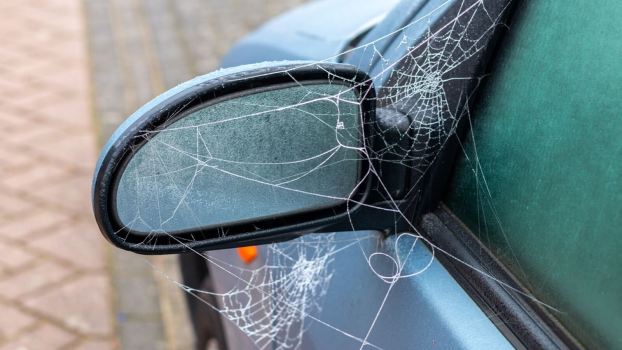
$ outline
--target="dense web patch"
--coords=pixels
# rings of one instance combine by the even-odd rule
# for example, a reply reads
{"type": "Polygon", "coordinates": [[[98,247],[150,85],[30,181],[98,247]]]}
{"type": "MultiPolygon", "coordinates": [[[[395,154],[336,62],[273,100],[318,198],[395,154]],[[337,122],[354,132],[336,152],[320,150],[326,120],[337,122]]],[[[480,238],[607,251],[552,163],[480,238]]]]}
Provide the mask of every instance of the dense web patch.
{"type": "MultiPolygon", "coordinates": [[[[146,233],[141,245],[150,245],[155,236],[169,233],[172,227],[192,227],[213,220],[206,212],[231,221],[252,217],[257,208],[247,203],[274,202],[267,214],[282,213],[298,203],[303,207],[338,202],[357,204],[352,195],[361,182],[370,177],[378,178],[380,190],[386,187],[379,169],[371,165],[359,182],[337,181],[326,185],[314,180],[354,171],[353,163],[383,161],[418,173],[411,185],[411,195],[441,149],[455,133],[460,119],[468,116],[468,100],[482,76],[475,76],[467,64],[478,59],[494,30],[503,24],[500,19],[506,8],[491,10],[495,1],[462,1],[444,1],[422,9],[416,20],[386,35],[325,60],[329,62],[346,57],[359,68],[370,72],[378,91],[377,106],[408,116],[407,122],[378,132],[383,142],[375,150],[358,143],[361,127],[351,88],[337,85],[319,92],[303,85],[287,99],[268,106],[252,100],[234,102],[239,114],[223,118],[201,119],[186,118],[155,136],[144,133],[151,143],[136,152],[143,152],[130,167],[127,192],[136,194],[121,201],[128,214],[123,224],[146,233]],[[289,118],[275,133],[301,133],[301,127],[307,133],[329,133],[335,137],[325,144],[279,145],[273,153],[262,148],[262,141],[252,136],[256,121],[282,114],[289,118]],[[204,202],[201,190],[205,174],[211,174],[210,182],[217,178],[218,188],[210,188],[212,202],[204,202]],[[243,201],[231,202],[225,190],[232,186],[242,187],[250,196],[243,201]],[[235,124],[248,131],[244,137],[223,132],[226,124],[235,124]],[[161,202],[161,192],[172,193],[175,201],[161,202]],[[324,112],[316,111],[308,106],[322,102],[324,112]],[[302,150],[292,157],[291,148],[302,150]],[[258,193],[257,188],[272,190],[258,193]],[[235,140],[251,138],[247,143],[235,140]],[[201,210],[194,210],[199,202],[201,210]]],[[[359,247],[372,273],[389,286],[385,300],[399,279],[416,278],[432,263],[431,257],[414,269],[405,267],[411,252],[423,240],[405,212],[396,205],[383,208],[409,224],[411,232],[399,234],[389,243],[363,249],[363,238],[337,244],[340,233],[310,235],[288,242],[272,244],[262,248],[266,257],[260,266],[234,266],[213,254],[199,253],[213,268],[236,282],[223,291],[194,289],[177,282],[185,290],[200,298],[205,295],[213,296],[217,302],[208,304],[250,338],[259,349],[299,349],[310,324],[315,323],[338,331],[340,335],[358,342],[361,349],[380,348],[368,340],[384,304],[382,302],[365,336],[355,335],[323,321],[321,317],[323,302],[337,267],[333,260],[343,250],[359,247]],[[410,248],[400,257],[396,247],[400,240],[410,240],[410,248]],[[385,271],[376,263],[381,260],[391,261],[392,271],[385,271]]],[[[389,204],[394,200],[392,193],[385,191],[383,195],[389,204]]],[[[226,105],[212,115],[226,115],[226,105]]],[[[360,229],[352,221],[352,231],[360,229]]],[[[434,253],[439,249],[428,242],[434,253]]]]}
{"type": "MultiPolygon", "coordinates": [[[[219,303],[219,312],[252,339],[259,349],[270,348],[276,344],[278,349],[290,349],[299,347],[302,341],[302,336],[308,325],[306,316],[321,311],[321,301],[327,290],[332,276],[332,263],[334,259],[335,245],[330,242],[334,240],[335,234],[309,236],[295,242],[270,245],[267,249],[267,260],[265,264],[255,269],[247,269],[231,266],[224,262],[206,258],[219,266],[234,271],[237,281],[236,285],[225,293],[220,294],[216,293],[219,303]]],[[[210,292],[185,288],[190,292],[199,296],[210,292]]]]}

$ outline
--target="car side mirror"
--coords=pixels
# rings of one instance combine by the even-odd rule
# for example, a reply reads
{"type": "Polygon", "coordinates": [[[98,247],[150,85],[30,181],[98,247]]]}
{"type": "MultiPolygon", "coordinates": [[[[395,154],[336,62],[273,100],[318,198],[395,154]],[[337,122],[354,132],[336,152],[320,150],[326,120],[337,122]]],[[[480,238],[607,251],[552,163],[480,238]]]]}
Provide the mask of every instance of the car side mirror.
{"type": "Polygon", "coordinates": [[[121,248],[147,254],[175,253],[191,249],[206,250],[278,241],[344,220],[362,206],[370,188],[368,145],[371,133],[368,129],[374,117],[375,97],[371,79],[353,66],[340,64],[293,62],[276,62],[225,69],[186,82],[164,93],[141,108],[124,122],[113,135],[103,150],[94,175],[93,194],[93,209],[101,231],[113,243],[121,248]]]}

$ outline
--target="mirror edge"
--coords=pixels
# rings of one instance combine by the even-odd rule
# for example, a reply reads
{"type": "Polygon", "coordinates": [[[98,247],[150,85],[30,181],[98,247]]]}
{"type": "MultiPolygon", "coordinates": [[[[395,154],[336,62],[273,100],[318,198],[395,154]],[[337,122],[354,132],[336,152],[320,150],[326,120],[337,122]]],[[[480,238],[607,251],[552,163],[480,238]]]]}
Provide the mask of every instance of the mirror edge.
{"type": "Polygon", "coordinates": [[[223,236],[226,232],[219,230],[217,237],[206,237],[207,233],[213,233],[214,229],[206,230],[198,228],[182,234],[202,235],[206,238],[185,243],[167,234],[168,244],[160,244],[157,240],[152,244],[144,244],[147,238],[142,235],[137,239],[130,230],[125,230],[114,218],[112,200],[115,182],[120,175],[119,170],[130,155],[130,151],[144,141],[144,132],[155,134],[171,119],[171,110],[178,111],[176,106],[188,107],[189,99],[201,104],[233,94],[265,88],[274,85],[291,82],[342,80],[357,90],[357,95],[361,104],[361,117],[364,121],[362,127],[362,139],[364,147],[370,147],[371,133],[371,125],[375,112],[375,92],[371,78],[364,72],[351,65],[336,63],[322,63],[302,61],[278,61],[246,65],[220,70],[187,81],[163,93],[140,108],[124,121],[116,130],[103,148],[97,163],[92,186],[92,204],[95,218],[104,237],[114,245],[122,249],[144,254],[165,254],[185,252],[191,250],[205,250],[229,248],[242,245],[272,242],[291,239],[316,229],[333,224],[340,219],[345,219],[360,207],[372,186],[371,179],[365,179],[356,193],[360,198],[353,207],[342,213],[335,212],[336,207],[329,208],[335,214],[307,220],[301,218],[305,213],[272,218],[273,227],[262,229],[255,227],[253,231],[235,233],[228,237],[223,236]],[[178,242],[170,243],[171,239],[178,242]]]}

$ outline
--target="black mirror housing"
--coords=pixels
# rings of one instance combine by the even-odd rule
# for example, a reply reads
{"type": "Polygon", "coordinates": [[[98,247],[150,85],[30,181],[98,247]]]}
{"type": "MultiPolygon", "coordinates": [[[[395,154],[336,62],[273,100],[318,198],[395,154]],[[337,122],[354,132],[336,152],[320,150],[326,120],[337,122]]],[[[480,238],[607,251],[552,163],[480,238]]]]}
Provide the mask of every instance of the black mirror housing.
{"type": "Polygon", "coordinates": [[[93,187],[93,210],[101,232],[112,243],[120,248],[144,254],[161,254],[218,249],[285,240],[348,220],[364,204],[372,186],[371,161],[364,150],[371,148],[375,107],[375,93],[372,81],[364,72],[346,64],[299,62],[272,62],[225,69],[186,82],[166,92],[145,105],[126,120],[111,137],[101,154],[94,176],[93,187]],[[235,142],[222,147],[232,134],[256,145],[252,150],[239,148],[235,142]],[[186,170],[193,172],[192,182],[181,190],[175,183],[186,170]],[[327,151],[310,150],[328,158],[299,155],[304,148],[326,147],[327,151]],[[279,134],[287,138],[287,147],[269,148],[279,134]],[[234,193],[234,186],[222,179],[224,174],[245,185],[234,193]],[[312,199],[305,202],[309,186],[321,187],[312,199]],[[292,135],[291,128],[305,128],[308,138],[292,135]],[[239,161],[248,152],[262,161],[239,161]],[[189,129],[196,134],[196,152],[184,151],[194,147],[189,129]],[[208,146],[204,140],[207,133],[214,135],[215,143],[208,146]],[[223,208],[223,203],[239,209],[210,211],[206,208],[223,208]],[[166,179],[166,185],[153,185],[156,177],[166,179]],[[270,190],[254,192],[255,186],[272,186],[270,190]],[[303,124],[293,124],[293,117],[306,118],[303,124]],[[269,198],[284,205],[264,204],[269,198]],[[214,148],[226,156],[213,156],[214,148]],[[245,203],[257,209],[245,210],[245,203]],[[227,196],[230,191],[241,199],[227,196]],[[356,176],[341,176],[345,172],[356,176]],[[212,177],[203,181],[207,173],[212,177]]]}

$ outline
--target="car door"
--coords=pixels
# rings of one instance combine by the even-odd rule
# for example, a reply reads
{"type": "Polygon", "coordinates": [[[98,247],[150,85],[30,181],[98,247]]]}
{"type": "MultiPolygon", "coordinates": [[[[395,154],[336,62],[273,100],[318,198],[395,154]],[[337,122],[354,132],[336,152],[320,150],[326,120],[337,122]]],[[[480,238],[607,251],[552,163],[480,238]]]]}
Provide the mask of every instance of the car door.
{"type": "MultiPolygon", "coordinates": [[[[254,310],[256,316],[242,322],[237,318],[232,322],[224,321],[229,347],[238,348],[271,346],[276,349],[299,348],[303,349],[414,348],[477,348],[481,347],[510,348],[510,344],[495,325],[433,256],[432,251],[419,239],[417,233],[406,233],[388,238],[378,231],[355,231],[302,237],[295,241],[260,247],[258,259],[245,267],[234,251],[208,252],[217,265],[209,267],[217,293],[228,294],[227,298],[243,293],[256,293],[255,299],[272,301],[260,310],[254,310]],[[323,281],[320,289],[308,288],[307,281],[299,279],[299,275],[311,275],[323,281]],[[316,265],[314,269],[301,270],[298,266],[302,261],[309,261],[316,265]],[[268,328],[262,322],[274,325],[268,334],[257,330],[268,328]],[[285,290],[274,281],[287,281],[289,289],[285,290]],[[396,267],[401,271],[394,276],[396,267]]],[[[430,21],[437,22],[437,30],[451,23],[450,16],[464,18],[483,15],[483,8],[465,9],[459,1],[451,3],[418,1],[399,3],[389,14],[354,45],[342,45],[347,52],[333,57],[368,71],[374,79],[376,86],[387,87],[381,100],[386,106],[395,106],[396,99],[406,115],[416,109],[417,97],[409,98],[402,88],[396,90],[389,87],[402,84],[407,76],[418,73],[418,64],[412,61],[428,55],[426,37],[430,29],[430,21]]],[[[255,47],[275,34],[269,28],[261,30],[232,50],[224,62],[225,66],[264,60],[262,56],[249,56],[247,47],[255,47]]],[[[405,174],[401,166],[412,167],[409,163],[384,170],[396,181],[404,181],[405,174]]],[[[296,44],[288,41],[288,47],[273,52],[293,52],[276,59],[297,58],[296,44]]],[[[475,64],[463,65],[467,76],[478,69],[479,56],[475,64]]],[[[451,50],[447,49],[445,56],[439,58],[438,64],[449,64],[451,50]]],[[[494,20],[488,23],[481,35],[491,31],[496,24],[494,20]]],[[[330,57],[322,50],[317,50],[315,59],[330,57]]],[[[407,78],[405,86],[420,84],[417,79],[407,78]]],[[[505,6],[498,6],[496,16],[504,16],[505,6]]],[[[390,149],[386,155],[407,158],[412,156],[395,154],[390,149]]],[[[464,29],[441,34],[464,35],[464,29]]],[[[351,3],[345,2],[342,11],[347,11],[351,3]]],[[[274,59],[272,51],[266,50],[268,57],[274,59]]],[[[218,305],[226,310],[230,305],[218,305]]],[[[235,310],[243,314],[250,310],[235,310]]],[[[426,157],[417,155],[415,161],[426,157]]]]}
{"type": "MultiPolygon", "coordinates": [[[[507,348],[619,347],[620,243],[618,232],[620,205],[620,119],[615,104],[620,85],[620,50],[615,23],[622,7],[613,1],[597,8],[590,4],[512,3],[508,1],[430,0],[398,3],[375,26],[351,25],[353,35],[317,44],[319,57],[298,57],[321,38],[301,29],[273,47],[265,42],[312,13],[303,9],[259,31],[234,49],[225,61],[237,64],[270,59],[306,58],[310,62],[270,62],[215,72],[185,83],[155,99],[129,119],[108,145],[100,164],[94,193],[98,223],[107,237],[120,247],[144,253],[193,252],[209,269],[210,288],[182,287],[205,302],[222,320],[229,348],[318,349],[507,348]],[[324,172],[324,161],[304,172],[285,173],[282,166],[316,159],[311,134],[347,152],[324,172]],[[280,184],[312,174],[329,174],[330,180],[305,183],[329,187],[282,188],[280,184]],[[340,202],[308,211],[294,199],[318,196],[340,202]],[[329,134],[283,125],[294,121],[302,114],[329,134]],[[276,151],[305,147],[305,157],[283,162],[276,151]],[[246,171],[277,164],[277,182],[266,181],[266,172],[246,171]],[[230,138],[235,158],[214,157],[211,150],[226,148],[230,138]],[[227,202],[227,195],[236,193],[219,184],[241,184],[242,194],[227,202]],[[201,249],[255,244],[264,245],[202,253],[201,249]],[[252,126],[245,130],[221,126],[240,119],[252,126]],[[200,216],[208,214],[223,215],[223,225],[200,216]],[[202,134],[211,133],[218,142],[206,144],[202,134]],[[210,179],[198,176],[206,169],[218,175],[210,179]],[[257,191],[250,185],[259,183],[271,185],[257,191]],[[196,178],[202,185],[203,192],[193,190],[196,178]],[[161,207],[173,214],[163,221],[161,207]],[[255,202],[254,194],[273,200],[255,202]],[[265,125],[274,133],[262,138],[265,125]],[[279,122],[262,122],[275,114],[279,122]],[[262,48],[265,56],[248,54],[262,48]],[[185,192],[174,179],[183,179],[185,192]],[[334,169],[353,173],[345,177],[334,169]],[[277,202],[279,208],[261,206],[277,202]],[[295,197],[281,197],[282,190],[295,197]],[[300,106],[324,106],[309,110],[300,106]],[[262,155],[258,161],[247,155],[262,155]]],[[[333,6],[323,1],[306,9],[341,23],[350,3],[333,6]]]]}
{"type": "MultiPolygon", "coordinates": [[[[511,33],[499,52],[491,78],[482,92],[482,101],[474,111],[473,127],[464,143],[464,152],[458,159],[455,174],[445,200],[446,205],[430,218],[431,222],[443,222],[480,242],[469,248],[476,255],[486,250],[515,276],[513,285],[530,294],[515,298],[532,306],[534,317],[563,326],[550,328],[567,344],[590,348],[617,349],[622,347],[622,298],[622,257],[619,253],[622,204],[622,118],[617,106],[622,92],[622,46],[619,39],[621,31],[615,23],[622,12],[620,2],[610,1],[597,5],[579,2],[557,3],[532,2],[517,9],[511,33]]],[[[485,283],[476,284],[482,295],[485,283]]],[[[463,240],[466,235],[456,234],[457,240],[463,240]]]]}

